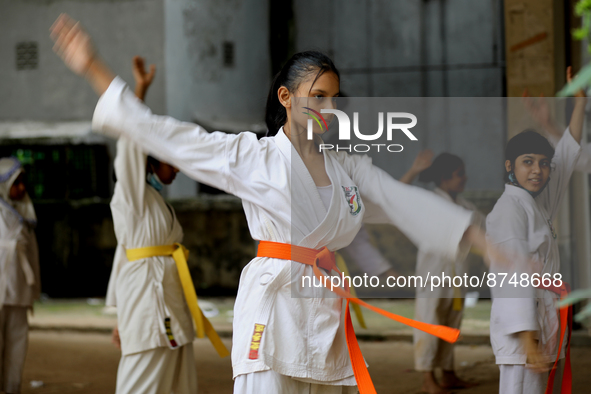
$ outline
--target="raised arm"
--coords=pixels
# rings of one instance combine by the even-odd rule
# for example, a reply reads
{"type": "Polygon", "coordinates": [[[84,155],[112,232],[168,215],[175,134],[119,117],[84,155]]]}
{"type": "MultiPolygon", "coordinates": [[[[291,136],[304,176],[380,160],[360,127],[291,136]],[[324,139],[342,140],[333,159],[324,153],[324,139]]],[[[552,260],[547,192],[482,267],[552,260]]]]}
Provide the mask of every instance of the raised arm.
{"type": "Polygon", "coordinates": [[[423,171],[430,167],[432,164],[434,154],[429,148],[420,152],[415,159],[410,169],[400,178],[400,182],[407,184],[411,184],[418,175],[423,171]]]}
{"type": "Polygon", "coordinates": [[[68,68],[78,75],[85,77],[99,96],[105,92],[115,77],[115,76],[108,67],[100,58],[88,34],[81,26],[79,22],[72,19],[66,14],[61,14],[50,28],[51,36],[55,43],[53,49],[62,59],[68,68]]]}
{"type": "MultiPolygon", "coordinates": [[[[584,119],[584,115],[586,103],[586,97],[584,92],[581,90],[575,94],[575,103],[569,126],[570,131],[572,136],[576,142],[580,144],[582,133],[584,119]]],[[[572,67],[569,66],[567,69],[567,81],[569,84],[572,80],[572,67]]]]}
{"type": "Polygon", "coordinates": [[[133,74],[136,84],[135,90],[135,94],[140,100],[145,101],[145,95],[153,80],[155,75],[156,69],[155,65],[150,65],[150,70],[149,72],[145,70],[145,63],[144,58],[136,55],[133,59],[133,74]]]}
{"type": "Polygon", "coordinates": [[[117,138],[125,136],[149,153],[160,160],[176,167],[188,176],[194,179],[243,198],[240,193],[249,189],[234,186],[248,181],[254,171],[259,171],[264,165],[266,142],[259,142],[253,133],[242,133],[235,135],[218,132],[209,133],[198,125],[179,121],[167,116],[158,116],[151,113],[150,109],[138,100],[122,80],[114,76],[98,56],[87,33],[78,24],[66,15],[61,15],[52,27],[52,37],[56,42],[55,49],[68,67],[78,74],[86,77],[97,93],[101,95],[93,116],[93,130],[117,138]]]}

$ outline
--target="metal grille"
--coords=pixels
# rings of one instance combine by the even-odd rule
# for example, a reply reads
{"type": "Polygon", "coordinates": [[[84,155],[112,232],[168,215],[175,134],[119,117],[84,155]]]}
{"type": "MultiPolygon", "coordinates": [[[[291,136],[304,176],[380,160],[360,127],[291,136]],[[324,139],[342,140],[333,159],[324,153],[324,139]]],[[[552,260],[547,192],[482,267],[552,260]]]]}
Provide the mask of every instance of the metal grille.
{"type": "Polygon", "coordinates": [[[21,42],[16,45],[16,62],[17,70],[24,70],[37,69],[38,65],[38,46],[37,42],[21,42]]]}
{"type": "Polygon", "coordinates": [[[101,145],[45,145],[13,146],[8,145],[0,146],[0,157],[12,155],[17,157],[25,169],[25,180],[30,197],[35,200],[76,200],[97,197],[106,199],[109,195],[109,157],[105,146],[101,145]]]}
{"type": "Polygon", "coordinates": [[[223,65],[226,67],[233,67],[234,65],[234,43],[232,42],[227,41],[223,43],[223,65]]]}

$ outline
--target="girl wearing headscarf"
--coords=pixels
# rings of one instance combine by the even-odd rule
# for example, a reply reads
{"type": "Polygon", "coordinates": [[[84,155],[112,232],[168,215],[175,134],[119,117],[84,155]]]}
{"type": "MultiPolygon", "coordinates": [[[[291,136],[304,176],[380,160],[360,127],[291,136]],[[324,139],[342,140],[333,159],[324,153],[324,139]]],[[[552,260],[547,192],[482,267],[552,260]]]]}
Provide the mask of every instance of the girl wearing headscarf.
{"type": "Polygon", "coordinates": [[[28,329],[27,310],[33,307],[33,302],[40,297],[40,274],[37,242],[34,230],[37,222],[36,214],[29,196],[26,191],[24,183],[23,169],[20,162],[14,157],[0,158],[0,390],[9,393],[19,393],[28,342],[28,329]]]}
{"type": "MultiPolygon", "coordinates": [[[[340,89],[339,73],[329,57],[319,52],[309,51],[294,55],[275,78],[268,97],[267,112],[268,136],[259,140],[254,133],[245,132],[238,134],[208,133],[200,126],[154,115],[132,95],[125,83],[114,75],[95,53],[89,37],[78,24],[63,14],[52,27],[55,49],[73,71],[86,77],[101,97],[93,118],[93,129],[113,135],[124,136],[176,166],[189,176],[241,198],[252,237],[260,241],[258,255],[242,271],[235,307],[232,356],[235,393],[301,393],[334,394],[356,393],[358,384],[362,394],[375,391],[355,337],[348,311],[342,316],[343,297],[350,302],[347,293],[336,299],[329,289],[306,286],[302,279],[323,276],[318,264],[330,271],[334,270],[334,251],[349,245],[364,222],[395,224],[416,243],[444,254],[454,255],[462,238],[486,245],[481,231],[471,225],[472,214],[421,189],[402,184],[372,164],[370,157],[331,151],[322,153],[318,149],[320,125],[312,126],[316,138],[308,139],[305,132],[308,115],[302,116],[303,105],[311,105],[317,110],[333,106],[340,89]],[[329,185],[332,194],[328,210],[323,204],[318,189],[329,185]],[[292,256],[293,249],[303,254],[292,256]]],[[[436,327],[438,331],[458,333],[443,327],[436,327]]]]}
{"type": "MultiPolygon", "coordinates": [[[[429,149],[418,155],[409,171],[400,180],[410,184],[418,174],[420,181],[428,183],[433,182],[436,186],[433,192],[441,198],[474,212],[474,222],[481,225],[484,221],[484,217],[473,204],[460,195],[464,190],[467,179],[464,162],[458,156],[448,153],[442,153],[432,161],[433,154],[429,149]]],[[[422,388],[424,392],[437,394],[449,392],[446,390],[470,387],[475,384],[461,380],[454,372],[454,344],[445,342],[435,337],[427,335],[418,330],[414,330],[415,362],[415,370],[423,372],[424,377],[422,388]],[[442,368],[442,380],[438,382],[435,375],[435,368],[442,368]]],[[[418,287],[415,301],[415,319],[428,323],[448,326],[455,328],[460,327],[463,314],[465,289],[451,286],[438,286],[431,291],[431,287],[418,287]]],[[[455,258],[451,258],[419,249],[417,257],[416,274],[426,280],[429,275],[461,276],[467,271],[466,262],[468,248],[464,246],[455,258]]]]}

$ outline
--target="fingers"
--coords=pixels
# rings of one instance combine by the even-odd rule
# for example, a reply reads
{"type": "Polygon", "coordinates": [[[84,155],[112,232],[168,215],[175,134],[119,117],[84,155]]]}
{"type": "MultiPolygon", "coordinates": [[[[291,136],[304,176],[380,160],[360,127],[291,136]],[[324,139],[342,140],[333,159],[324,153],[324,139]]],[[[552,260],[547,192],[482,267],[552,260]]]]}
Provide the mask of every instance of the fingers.
{"type": "Polygon", "coordinates": [[[152,81],[155,75],[156,70],[156,66],[153,64],[151,65],[150,66],[150,71],[147,76],[150,82],[151,81],[152,81]]]}
{"type": "Polygon", "coordinates": [[[566,78],[567,76],[567,83],[571,83],[572,79],[572,66],[568,66],[567,69],[566,78]]]}

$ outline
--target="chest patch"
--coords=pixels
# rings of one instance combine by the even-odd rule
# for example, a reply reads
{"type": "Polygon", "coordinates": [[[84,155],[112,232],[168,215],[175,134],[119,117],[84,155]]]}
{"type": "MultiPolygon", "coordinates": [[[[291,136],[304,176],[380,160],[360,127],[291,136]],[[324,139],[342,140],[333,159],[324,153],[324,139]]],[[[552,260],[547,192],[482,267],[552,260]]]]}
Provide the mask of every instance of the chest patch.
{"type": "Polygon", "coordinates": [[[557,233],[556,235],[555,228],[553,226],[552,222],[549,218],[547,221],[547,222],[551,231],[551,232],[553,239],[556,239],[557,237],[557,233]]]}
{"type": "Polygon", "coordinates": [[[250,347],[249,355],[249,359],[254,360],[258,359],[258,353],[265,325],[259,324],[255,324],[254,331],[251,342],[250,347]]]}
{"type": "Polygon", "coordinates": [[[348,187],[342,186],[344,194],[350,208],[351,215],[356,216],[361,210],[361,202],[357,186],[352,186],[348,187]]]}

